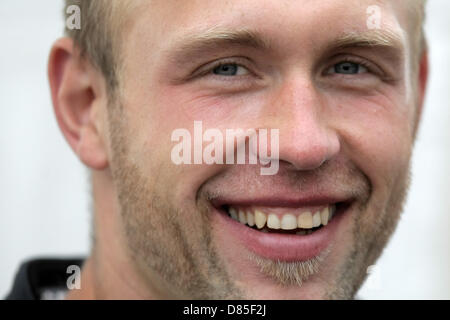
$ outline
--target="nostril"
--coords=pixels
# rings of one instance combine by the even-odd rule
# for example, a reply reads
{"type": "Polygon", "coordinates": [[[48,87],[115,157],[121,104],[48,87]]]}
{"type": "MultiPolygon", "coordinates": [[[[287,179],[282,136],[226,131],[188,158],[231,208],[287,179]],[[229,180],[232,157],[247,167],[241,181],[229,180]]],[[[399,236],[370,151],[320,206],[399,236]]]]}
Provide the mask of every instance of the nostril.
{"type": "Polygon", "coordinates": [[[279,155],[280,161],[284,161],[289,163],[297,170],[313,170],[319,168],[326,162],[332,159],[338,155],[340,151],[340,143],[338,135],[335,131],[318,125],[309,125],[308,128],[298,129],[290,129],[291,132],[285,132],[280,134],[279,155]]]}
{"type": "Polygon", "coordinates": [[[335,154],[330,153],[326,146],[314,145],[307,148],[300,148],[289,150],[286,148],[283,150],[280,149],[280,162],[286,162],[294,169],[300,171],[310,170],[314,170],[319,168],[326,162],[332,158],[335,154]]]}

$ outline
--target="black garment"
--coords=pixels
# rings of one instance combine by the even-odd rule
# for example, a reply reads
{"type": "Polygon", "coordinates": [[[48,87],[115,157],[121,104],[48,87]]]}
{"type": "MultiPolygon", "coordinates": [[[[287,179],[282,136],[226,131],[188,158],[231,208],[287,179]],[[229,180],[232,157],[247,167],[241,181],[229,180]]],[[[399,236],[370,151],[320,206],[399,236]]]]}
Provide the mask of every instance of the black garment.
{"type": "Polygon", "coordinates": [[[30,260],[22,264],[16,275],[11,291],[5,300],[38,300],[59,299],[63,298],[67,289],[67,280],[73,274],[68,271],[68,267],[73,265],[81,268],[83,262],[83,258],[73,258],[69,259],[40,259],[30,260]]]}

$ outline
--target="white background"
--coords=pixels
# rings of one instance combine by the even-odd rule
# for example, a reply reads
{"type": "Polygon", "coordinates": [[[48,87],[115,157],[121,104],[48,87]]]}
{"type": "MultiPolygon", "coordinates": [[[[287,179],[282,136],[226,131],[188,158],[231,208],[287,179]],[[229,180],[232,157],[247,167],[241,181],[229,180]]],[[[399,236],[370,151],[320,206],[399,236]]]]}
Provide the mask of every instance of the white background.
{"type": "MultiPolygon", "coordinates": [[[[87,255],[90,243],[90,189],[86,171],[69,148],[57,126],[52,111],[46,75],[46,65],[49,50],[53,41],[61,35],[63,30],[62,1],[2,0],[0,4],[0,282],[0,299],[9,291],[15,273],[20,263],[26,259],[39,256],[58,256],[87,255]]],[[[431,76],[423,120],[413,159],[413,181],[404,216],[396,232],[369,279],[359,293],[359,298],[388,299],[450,299],[450,130],[449,126],[450,114],[450,0],[431,0],[428,5],[428,17],[426,28],[431,49],[431,76]]]]}

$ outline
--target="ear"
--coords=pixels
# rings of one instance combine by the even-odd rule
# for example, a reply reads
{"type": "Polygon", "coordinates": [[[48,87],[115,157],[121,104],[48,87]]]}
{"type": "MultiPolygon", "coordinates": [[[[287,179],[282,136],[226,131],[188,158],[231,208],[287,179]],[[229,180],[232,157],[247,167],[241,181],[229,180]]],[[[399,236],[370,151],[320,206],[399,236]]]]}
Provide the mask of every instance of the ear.
{"type": "Polygon", "coordinates": [[[415,124],[414,133],[414,137],[416,136],[418,129],[419,124],[422,114],[425,97],[426,90],[428,82],[429,67],[428,60],[428,51],[424,51],[422,55],[419,63],[418,78],[416,82],[417,84],[416,91],[417,89],[417,114],[415,124]]]}
{"type": "Polygon", "coordinates": [[[48,73],[54,110],[58,124],[69,145],[85,165],[96,170],[102,170],[108,167],[107,152],[102,134],[103,124],[100,117],[102,109],[107,103],[107,96],[103,78],[96,69],[87,60],[81,57],[72,40],[68,38],[62,38],[53,45],[49,58],[48,73]]]}

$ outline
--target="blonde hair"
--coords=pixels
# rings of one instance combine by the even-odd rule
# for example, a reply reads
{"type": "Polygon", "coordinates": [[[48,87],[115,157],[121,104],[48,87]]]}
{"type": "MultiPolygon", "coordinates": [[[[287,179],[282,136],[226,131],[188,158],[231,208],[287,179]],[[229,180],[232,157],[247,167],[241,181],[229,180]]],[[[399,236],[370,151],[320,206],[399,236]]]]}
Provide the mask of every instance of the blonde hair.
{"type": "Polygon", "coordinates": [[[415,22],[411,31],[412,35],[412,48],[414,55],[415,64],[419,64],[420,57],[423,52],[427,50],[427,43],[425,34],[424,29],[424,25],[426,13],[425,11],[427,0],[412,0],[410,8],[412,20],[417,22],[415,22]]]}
{"type": "Polygon", "coordinates": [[[134,1],[110,0],[65,0],[65,9],[74,4],[80,8],[81,22],[80,29],[72,29],[65,28],[65,34],[73,40],[82,57],[86,58],[104,74],[108,88],[111,93],[118,85],[117,68],[119,64],[120,56],[116,54],[120,49],[121,39],[122,35],[121,28],[125,21],[125,17],[130,5],[134,1]]]}

